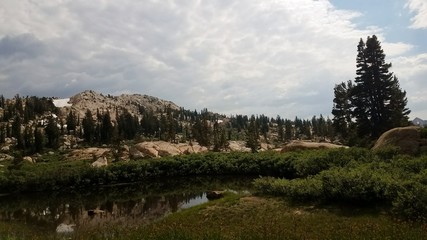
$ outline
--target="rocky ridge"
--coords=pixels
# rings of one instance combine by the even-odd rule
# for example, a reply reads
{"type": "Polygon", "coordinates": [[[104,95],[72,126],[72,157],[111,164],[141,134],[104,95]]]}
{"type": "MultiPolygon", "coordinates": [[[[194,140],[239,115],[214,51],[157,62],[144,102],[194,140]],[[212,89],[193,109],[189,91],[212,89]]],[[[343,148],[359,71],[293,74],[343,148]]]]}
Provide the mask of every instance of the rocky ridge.
{"type": "Polygon", "coordinates": [[[115,120],[115,114],[116,109],[126,110],[133,115],[140,115],[141,110],[157,112],[169,106],[172,110],[177,110],[180,108],[174,102],[169,101],[146,95],[136,94],[123,94],[119,96],[104,95],[91,90],[87,90],[71,97],[69,101],[70,106],[61,107],[61,112],[68,112],[70,109],[78,114],[82,118],[87,110],[89,110],[94,114],[98,111],[102,112],[109,111],[111,114],[111,119],[115,120]]]}

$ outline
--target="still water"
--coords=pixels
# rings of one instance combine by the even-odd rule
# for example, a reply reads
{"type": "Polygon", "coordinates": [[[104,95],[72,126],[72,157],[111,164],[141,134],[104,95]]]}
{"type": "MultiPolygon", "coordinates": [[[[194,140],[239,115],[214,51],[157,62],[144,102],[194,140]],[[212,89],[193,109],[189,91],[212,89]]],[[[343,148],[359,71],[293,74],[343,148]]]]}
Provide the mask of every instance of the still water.
{"type": "Polygon", "coordinates": [[[17,194],[0,196],[0,223],[8,227],[8,231],[14,232],[23,230],[38,233],[43,232],[48,235],[55,234],[72,234],[76,231],[82,231],[94,229],[111,224],[131,227],[136,225],[147,224],[173,213],[209,201],[206,197],[206,192],[212,190],[223,190],[246,191],[250,188],[252,178],[220,177],[196,177],[192,178],[159,179],[133,184],[127,184],[75,191],[48,192],[27,194],[17,194]]]}

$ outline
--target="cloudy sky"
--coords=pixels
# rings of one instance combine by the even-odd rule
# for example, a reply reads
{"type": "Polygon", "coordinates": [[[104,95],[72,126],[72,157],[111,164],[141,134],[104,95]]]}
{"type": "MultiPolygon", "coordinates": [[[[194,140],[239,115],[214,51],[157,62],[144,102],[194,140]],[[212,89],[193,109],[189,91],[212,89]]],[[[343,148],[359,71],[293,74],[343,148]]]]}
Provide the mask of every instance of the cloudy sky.
{"type": "Polygon", "coordinates": [[[292,119],[296,116],[306,118],[321,114],[332,117],[331,113],[334,85],[355,77],[356,47],[360,39],[374,34],[378,36],[387,56],[386,61],[393,64],[392,70],[399,79],[402,89],[407,91],[411,117],[427,118],[427,1],[423,0],[242,0],[145,0],[141,1],[131,0],[0,0],[0,94],[10,98],[16,94],[25,95],[68,97],[88,89],[107,94],[137,93],[150,95],[165,99],[191,110],[207,108],[212,111],[227,114],[265,114],[272,117],[277,115],[292,119]]]}

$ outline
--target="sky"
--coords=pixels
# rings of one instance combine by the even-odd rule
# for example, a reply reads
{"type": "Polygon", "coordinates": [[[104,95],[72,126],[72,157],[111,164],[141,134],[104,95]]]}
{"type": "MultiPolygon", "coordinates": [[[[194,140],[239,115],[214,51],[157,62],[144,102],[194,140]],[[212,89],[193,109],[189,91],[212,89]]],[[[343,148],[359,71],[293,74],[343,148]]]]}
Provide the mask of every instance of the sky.
{"type": "Polygon", "coordinates": [[[232,0],[146,0],[142,1],[128,0],[0,0],[0,93],[9,98],[18,94],[22,96],[40,96],[66,98],[85,90],[92,90],[105,94],[145,94],[172,101],[178,105],[191,110],[207,110],[228,115],[243,114],[264,114],[271,117],[279,115],[284,118],[309,118],[320,115],[332,117],[333,89],[336,84],[355,78],[357,46],[359,41],[375,34],[380,40],[386,56],[386,62],[392,62],[391,70],[399,79],[401,88],[407,92],[408,106],[412,112],[410,118],[420,117],[427,120],[427,8],[426,0],[232,0]]]}

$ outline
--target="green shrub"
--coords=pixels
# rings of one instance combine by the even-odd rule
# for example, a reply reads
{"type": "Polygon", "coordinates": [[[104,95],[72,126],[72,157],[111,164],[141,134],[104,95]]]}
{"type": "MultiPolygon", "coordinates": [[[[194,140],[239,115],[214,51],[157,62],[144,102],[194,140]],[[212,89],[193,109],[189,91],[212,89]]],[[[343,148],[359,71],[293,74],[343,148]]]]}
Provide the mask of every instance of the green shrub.
{"type": "Polygon", "coordinates": [[[420,131],[420,137],[424,139],[427,139],[427,127],[423,127],[425,128],[421,128],[420,131]]]}
{"type": "Polygon", "coordinates": [[[413,220],[427,222],[427,185],[421,183],[415,182],[406,182],[392,203],[393,206],[392,211],[397,215],[409,219],[413,220]]]}
{"type": "Polygon", "coordinates": [[[265,178],[259,178],[254,180],[254,185],[257,190],[261,192],[276,196],[283,196],[293,201],[308,201],[317,200],[322,197],[322,182],[318,179],[310,177],[301,179],[294,179],[290,180],[269,177],[265,178]]]}
{"type": "Polygon", "coordinates": [[[388,147],[384,147],[374,150],[373,152],[380,160],[385,161],[389,161],[394,158],[394,157],[399,155],[400,151],[400,148],[395,146],[386,146],[388,147]]]}
{"type": "Polygon", "coordinates": [[[392,198],[396,193],[398,186],[397,182],[390,173],[381,169],[373,169],[370,165],[366,164],[353,169],[338,168],[322,172],[319,176],[321,179],[323,185],[324,197],[329,200],[359,203],[363,203],[384,202],[392,198]]]}

